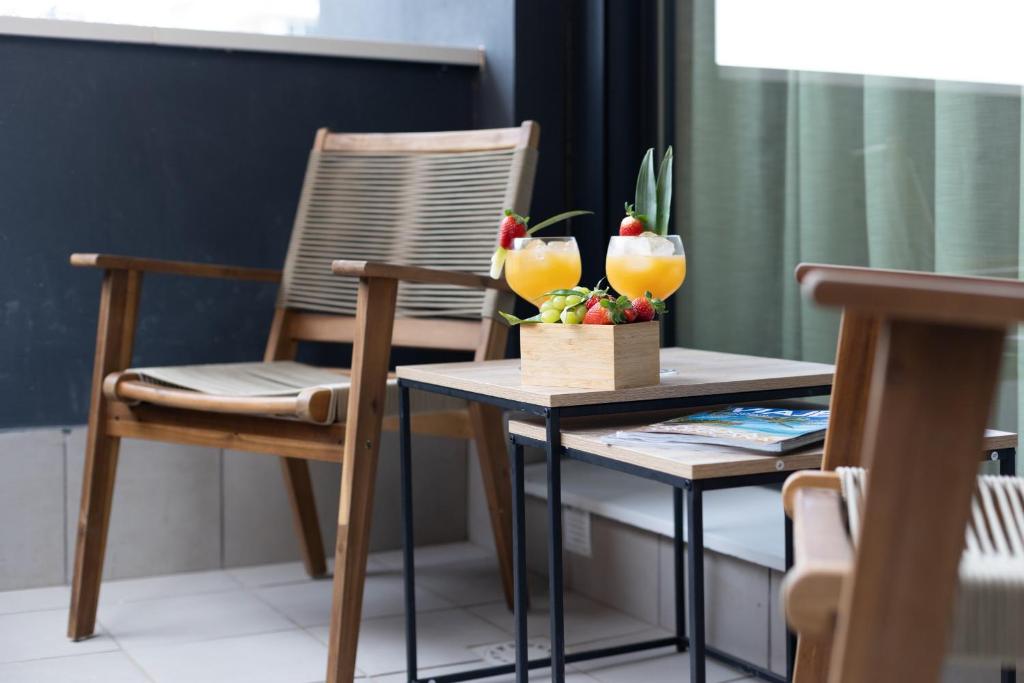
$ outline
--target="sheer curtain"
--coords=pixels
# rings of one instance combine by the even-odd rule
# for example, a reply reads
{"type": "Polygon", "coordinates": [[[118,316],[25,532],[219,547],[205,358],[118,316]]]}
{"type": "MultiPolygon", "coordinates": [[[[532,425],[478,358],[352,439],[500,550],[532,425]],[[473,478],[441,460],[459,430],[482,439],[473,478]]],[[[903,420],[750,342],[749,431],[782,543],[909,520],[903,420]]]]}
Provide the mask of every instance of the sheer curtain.
{"type": "MultiPolygon", "coordinates": [[[[950,83],[719,68],[714,61],[713,0],[693,0],[692,14],[679,12],[677,68],[677,136],[685,153],[680,155],[676,215],[688,255],[688,277],[674,306],[679,344],[744,353],[832,361],[839,316],[804,304],[792,277],[795,264],[808,261],[1018,278],[1024,275],[1024,172],[1022,168],[1022,89],[950,83]]],[[[1015,339],[1005,359],[999,414],[992,421],[1005,429],[1017,428],[1018,358],[1015,339]]]]}

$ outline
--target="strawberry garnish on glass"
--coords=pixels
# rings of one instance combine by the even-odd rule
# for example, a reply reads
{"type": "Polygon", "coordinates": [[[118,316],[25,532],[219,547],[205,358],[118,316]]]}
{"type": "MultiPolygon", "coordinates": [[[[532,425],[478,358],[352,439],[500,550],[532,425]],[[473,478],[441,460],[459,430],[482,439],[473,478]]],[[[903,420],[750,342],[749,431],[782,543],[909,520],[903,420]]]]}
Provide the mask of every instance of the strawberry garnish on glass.
{"type": "Polygon", "coordinates": [[[499,234],[498,245],[492,257],[490,276],[496,279],[500,277],[509,250],[513,248],[515,239],[526,237],[554,224],[573,217],[592,214],[592,211],[580,210],[575,210],[562,213],[547,219],[532,227],[529,227],[530,217],[523,217],[506,208],[502,221],[499,226],[499,234]]]}
{"type": "Polygon", "coordinates": [[[633,204],[626,202],[625,207],[626,215],[620,223],[619,232],[619,236],[638,236],[645,232],[648,219],[647,215],[638,214],[635,209],[633,204]]]}

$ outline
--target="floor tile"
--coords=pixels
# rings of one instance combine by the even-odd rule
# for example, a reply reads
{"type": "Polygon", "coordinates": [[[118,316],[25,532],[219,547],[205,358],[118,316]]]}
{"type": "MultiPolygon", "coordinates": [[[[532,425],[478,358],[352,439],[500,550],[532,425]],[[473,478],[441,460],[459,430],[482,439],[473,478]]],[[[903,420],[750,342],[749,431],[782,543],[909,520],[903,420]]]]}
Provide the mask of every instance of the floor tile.
{"type": "Polygon", "coordinates": [[[224,571],[207,571],[205,572],[190,572],[151,577],[104,582],[101,589],[101,604],[113,604],[160,598],[230,591],[237,591],[241,584],[224,571]]]}
{"type": "MultiPolygon", "coordinates": [[[[334,557],[327,558],[327,575],[316,579],[312,579],[307,573],[304,566],[301,562],[290,562],[274,564],[236,567],[225,570],[232,578],[247,588],[257,588],[294,583],[306,582],[310,580],[331,582],[333,575],[334,557]]],[[[372,562],[372,555],[367,564],[367,572],[371,574],[381,569],[372,562]]]]}
{"type": "MultiPolygon", "coordinates": [[[[670,681],[681,683],[689,681],[689,654],[671,651],[658,650],[636,653],[574,665],[574,668],[582,670],[601,683],[635,683],[639,681],[670,681]]],[[[743,672],[729,668],[712,660],[708,660],[706,666],[706,683],[722,683],[746,679],[743,672]]]]}
{"type": "Polygon", "coordinates": [[[297,630],[163,646],[159,645],[132,649],[131,655],[156,683],[231,683],[236,682],[257,683],[307,683],[324,679],[327,662],[327,651],[325,646],[307,633],[297,630]]]}
{"type": "MultiPolygon", "coordinates": [[[[609,679],[606,683],[643,680],[658,681],[688,681],[689,662],[687,653],[677,654],[671,647],[667,647],[571,664],[570,668],[587,673],[598,680],[603,681],[602,675],[609,679]],[[644,673],[648,667],[650,672],[644,673]]],[[[673,635],[670,631],[656,626],[630,635],[598,640],[566,648],[568,653],[662,638],[673,635]]],[[[707,665],[707,683],[721,683],[728,681],[747,680],[744,673],[709,659],[707,665]]]]}
{"type": "Polygon", "coordinates": [[[70,604],[70,588],[66,586],[51,586],[48,587],[0,592],[0,614],[67,608],[70,604]]]}
{"type": "Polygon", "coordinates": [[[246,588],[259,588],[269,586],[302,582],[310,579],[301,562],[286,562],[282,563],[231,568],[224,571],[246,588]]]}
{"type": "MultiPolygon", "coordinates": [[[[325,625],[330,621],[333,585],[330,581],[308,581],[263,588],[254,591],[258,596],[300,626],[306,627],[325,625]]],[[[400,615],[404,613],[403,579],[400,573],[391,572],[387,574],[368,575],[364,585],[362,617],[366,619],[387,616],[400,615]]],[[[455,607],[452,603],[421,587],[417,591],[417,611],[426,611],[455,607]]]]}
{"type": "Polygon", "coordinates": [[[6,683],[39,683],[43,682],[64,683],[148,683],[152,680],[122,652],[115,651],[87,655],[58,657],[0,665],[0,679],[6,683]]]}
{"type": "MultiPolygon", "coordinates": [[[[611,608],[581,596],[571,593],[565,596],[565,637],[567,645],[586,642],[641,632],[649,629],[650,625],[611,608]]],[[[515,634],[513,616],[502,601],[468,608],[474,614],[501,628],[509,635],[515,634]]],[[[549,635],[549,615],[545,604],[536,604],[531,609],[528,619],[528,634],[532,636],[549,635]]]]}
{"type": "MultiPolygon", "coordinates": [[[[418,548],[416,554],[416,583],[455,605],[464,607],[505,600],[504,591],[496,558],[493,552],[470,543],[454,543],[418,548]]],[[[402,568],[401,551],[391,551],[371,555],[378,564],[400,574],[402,568]]],[[[531,572],[528,579],[532,597],[546,592],[545,578],[531,572]]]]}
{"type": "Polygon", "coordinates": [[[293,629],[295,625],[258,598],[242,591],[227,593],[215,593],[100,606],[99,620],[127,651],[138,647],[173,644],[293,629]]]}
{"type": "MultiPolygon", "coordinates": [[[[464,671],[475,667],[480,664],[465,664],[461,665],[424,669],[420,669],[420,678],[429,680],[429,676],[439,676],[464,671]]],[[[380,676],[375,676],[370,679],[373,683],[407,683],[405,672],[380,676]]],[[[584,673],[566,671],[565,683],[595,683],[595,679],[584,673]]],[[[539,669],[531,672],[529,680],[539,683],[551,681],[549,669],[539,669]]],[[[515,674],[508,675],[492,677],[482,680],[488,683],[515,683],[515,674]]]]}
{"type": "MultiPolygon", "coordinates": [[[[504,641],[509,637],[505,632],[464,610],[456,609],[422,613],[417,618],[419,665],[424,668],[478,661],[470,647],[504,641]]],[[[356,667],[372,676],[401,672],[405,667],[404,619],[400,616],[366,620],[362,623],[356,667]]],[[[318,627],[310,631],[326,642],[328,627],[318,627]]]]}
{"type": "Polygon", "coordinates": [[[481,605],[485,603],[504,600],[504,592],[496,559],[490,558],[467,559],[451,564],[430,564],[416,569],[416,582],[459,606],[481,605]]]}
{"type": "MultiPolygon", "coordinates": [[[[417,546],[415,552],[416,567],[425,567],[457,564],[461,562],[491,559],[495,557],[494,552],[468,542],[417,546]]],[[[370,554],[370,558],[383,567],[394,569],[401,569],[403,565],[401,549],[370,554]]]]}
{"type": "Polygon", "coordinates": [[[76,643],[67,639],[66,635],[68,612],[63,609],[45,611],[0,615],[0,663],[30,660],[51,657],[58,657],[116,650],[117,646],[111,638],[103,633],[103,629],[97,628],[98,636],[76,643]]]}

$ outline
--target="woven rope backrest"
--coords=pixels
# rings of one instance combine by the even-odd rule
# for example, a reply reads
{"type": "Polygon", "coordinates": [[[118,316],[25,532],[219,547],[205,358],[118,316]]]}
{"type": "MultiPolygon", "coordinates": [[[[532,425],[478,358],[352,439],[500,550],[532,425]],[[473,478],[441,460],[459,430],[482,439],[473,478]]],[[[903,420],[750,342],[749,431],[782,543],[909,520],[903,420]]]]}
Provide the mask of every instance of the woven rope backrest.
{"type": "MultiPolygon", "coordinates": [[[[284,271],[278,304],[291,308],[354,316],[358,282],[331,274],[331,261],[339,258],[376,261],[486,274],[496,242],[498,218],[506,207],[525,214],[529,204],[537,155],[533,148],[523,147],[484,151],[430,152],[316,151],[311,154],[284,271]]],[[[481,318],[495,316],[495,296],[484,292],[446,285],[402,283],[398,289],[397,317],[481,318]]]]}

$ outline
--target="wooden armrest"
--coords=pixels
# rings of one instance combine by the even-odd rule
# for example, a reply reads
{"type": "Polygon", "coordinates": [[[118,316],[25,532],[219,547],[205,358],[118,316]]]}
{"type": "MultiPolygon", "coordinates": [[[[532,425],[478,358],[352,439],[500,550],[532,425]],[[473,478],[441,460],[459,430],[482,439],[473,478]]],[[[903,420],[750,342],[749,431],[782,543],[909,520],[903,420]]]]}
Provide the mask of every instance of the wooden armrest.
{"type": "Polygon", "coordinates": [[[335,260],[332,264],[333,274],[344,276],[366,278],[383,278],[409,282],[444,284],[477,289],[492,289],[504,291],[510,291],[508,286],[504,281],[470,273],[376,262],[349,260],[335,260]]]}
{"type": "Polygon", "coordinates": [[[1003,327],[1024,319],[1024,283],[1007,279],[966,277],[904,271],[893,271],[862,268],[803,265],[796,270],[803,291],[809,298],[822,305],[842,307],[890,318],[899,318],[943,323],[1003,327]]]}
{"type": "Polygon", "coordinates": [[[111,270],[123,270],[149,272],[196,277],[247,280],[280,283],[282,273],[278,270],[176,261],[103,254],[75,253],[70,256],[70,265],[82,267],[93,267],[111,270]]]}
{"type": "Polygon", "coordinates": [[[843,519],[841,496],[838,491],[806,487],[795,491],[792,516],[794,521],[793,532],[794,566],[787,574],[783,586],[784,603],[788,622],[799,634],[813,636],[828,633],[833,624],[843,583],[851,573],[854,559],[854,550],[843,519]]]}
{"type": "Polygon", "coordinates": [[[837,474],[833,471],[800,471],[787,478],[783,486],[782,496],[784,511],[789,517],[793,517],[794,502],[797,491],[809,489],[820,489],[841,492],[841,482],[837,474]]]}

